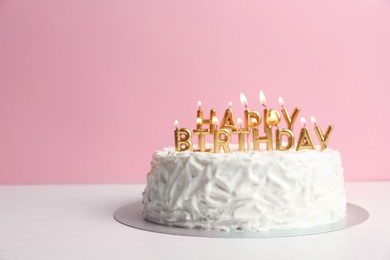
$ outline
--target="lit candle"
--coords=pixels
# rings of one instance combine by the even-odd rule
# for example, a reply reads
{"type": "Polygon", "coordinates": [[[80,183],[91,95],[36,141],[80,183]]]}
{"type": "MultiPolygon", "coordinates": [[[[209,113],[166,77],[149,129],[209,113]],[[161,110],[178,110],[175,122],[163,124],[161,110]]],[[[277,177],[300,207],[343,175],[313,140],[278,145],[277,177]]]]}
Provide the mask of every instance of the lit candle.
{"type": "Polygon", "coordinates": [[[192,146],[191,137],[192,137],[191,133],[188,129],[184,128],[178,129],[179,122],[177,121],[179,120],[175,120],[174,124],[175,126],[174,136],[175,140],[175,150],[178,152],[189,150],[192,150],[192,146]]]}
{"type": "Polygon", "coordinates": [[[277,128],[276,133],[276,150],[283,151],[289,150],[289,149],[293,148],[294,142],[294,136],[291,130],[287,129],[281,129],[277,128]],[[282,143],[283,136],[286,136],[287,138],[287,142],[286,146],[283,146],[283,141],[282,143]]]}
{"type": "MultiPolygon", "coordinates": [[[[241,118],[238,118],[237,121],[239,128],[237,129],[233,129],[232,132],[233,134],[237,134],[238,136],[239,147],[238,148],[239,151],[245,151],[245,135],[247,135],[250,133],[250,129],[246,128],[241,128],[242,121],[241,118]]],[[[249,145],[248,148],[249,150],[249,145]]]]}
{"type": "Polygon", "coordinates": [[[291,130],[287,129],[283,129],[279,128],[276,124],[276,150],[283,151],[284,151],[288,150],[292,148],[294,144],[294,136],[291,130]],[[286,146],[283,146],[283,136],[287,137],[287,142],[286,146]]]}
{"type": "Polygon", "coordinates": [[[333,131],[334,127],[333,125],[328,126],[326,133],[324,135],[320,127],[316,125],[316,120],[314,116],[311,116],[311,121],[315,126],[314,128],[317,136],[320,142],[321,146],[321,151],[325,150],[327,148],[327,144],[333,131]]]}
{"type": "Polygon", "coordinates": [[[257,111],[253,111],[248,109],[248,102],[246,96],[242,93],[240,93],[240,100],[242,105],[245,106],[244,117],[244,122],[245,128],[251,129],[256,127],[261,123],[261,119],[260,115],[257,111]]]}
{"type": "MultiPolygon", "coordinates": [[[[206,149],[205,135],[208,134],[210,134],[210,129],[194,129],[193,132],[194,135],[198,135],[198,149],[193,149],[194,152],[209,152],[212,150],[210,149],[206,149]]],[[[196,119],[199,120],[199,119],[200,118],[196,119]]]]}
{"type": "Polygon", "coordinates": [[[287,124],[287,128],[292,131],[293,131],[293,126],[298,115],[300,111],[300,108],[295,108],[290,118],[290,116],[287,110],[284,106],[284,102],[282,97],[279,97],[279,103],[282,107],[282,113],[285,119],[287,124]]]}
{"type": "Polygon", "coordinates": [[[315,149],[314,144],[313,142],[309,131],[306,127],[306,120],[303,116],[301,119],[301,124],[303,124],[303,128],[301,129],[299,139],[298,141],[296,150],[308,149],[313,150],[315,149]]]}
{"type": "Polygon", "coordinates": [[[206,124],[210,125],[209,128],[211,134],[213,134],[215,129],[215,125],[212,122],[212,118],[216,116],[216,110],[212,109],[210,111],[210,118],[208,119],[204,119],[203,116],[202,104],[201,101],[198,101],[197,103],[198,107],[197,114],[197,121],[196,119],[197,126],[197,130],[202,129],[202,126],[206,124]]]}
{"type": "Polygon", "coordinates": [[[260,91],[259,96],[261,105],[264,106],[264,131],[265,135],[263,136],[259,136],[259,132],[258,128],[254,128],[252,129],[253,141],[253,148],[256,152],[260,150],[260,143],[265,143],[268,151],[272,151],[273,149],[272,138],[272,126],[276,125],[278,124],[280,120],[280,116],[278,112],[277,111],[272,109],[268,109],[266,106],[266,100],[263,91],[260,91]]]}
{"type": "Polygon", "coordinates": [[[277,125],[280,121],[280,116],[279,112],[273,109],[268,109],[266,106],[266,99],[264,94],[263,91],[260,91],[259,98],[260,98],[260,102],[265,109],[264,110],[264,130],[266,133],[268,125],[269,126],[272,126],[270,127],[277,125]]]}
{"type": "MultiPolygon", "coordinates": [[[[252,125],[259,125],[262,119],[260,116],[260,120],[258,124],[257,121],[255,118],[251,118],[251,121],[252,125]]],[[[251,132],[250,132],[247,137],[247,142],[248,152],[251,148],[250,145],[250,136],[251,132]]],[[[255,127],[253,128],[251,129],[253,129],[257,128],[255,127]]]]}
{"type": "Polygon", "coordinates": [[[256,151],[260,151],[260,143],[265,143],[267,151],[271,151],[273,150],[272,137],[272,126],[267,126],[265,130],[265,136],[259,136],[259,129],[257,128],[253,128],[252,131],[253,145],[253,149],[256,151]]]}
{"type": "Polygon", "coordinates": [[[234,114],[231,108],[232,104],[232,102],[229,102],[228,104],[229,106],[227,110],[226,109],[225,114],[221,122],[221,124],[220,128],[230,129],[234,129],[236,128],[235,117],[234,119],[234,114]]]}
{"type": "Polygon", "coordinates": [[[222,147],[225,153],[229,153],[230,151],[229,145],[231,138],[230,132],[226,129],[218,129],[218,124],[219,122],[217,118],[216,117],[212,117],[214,118],[212,119],[216,127],[215,126],[214,137],[214,153],[220,153],[220,148],[222,147]]]}

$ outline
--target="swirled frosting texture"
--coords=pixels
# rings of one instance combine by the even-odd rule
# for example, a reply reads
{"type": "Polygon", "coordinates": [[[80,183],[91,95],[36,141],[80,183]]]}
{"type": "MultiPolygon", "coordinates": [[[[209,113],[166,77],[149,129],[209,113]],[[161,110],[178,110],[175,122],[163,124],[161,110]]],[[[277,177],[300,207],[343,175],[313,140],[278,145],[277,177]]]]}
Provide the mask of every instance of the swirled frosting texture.
{"type": "Polygon", "coordinates": [[[346,212],[346,199],[344,187],[343,170],[339,152],[329,149],[320,152],[315,150],[232,153],[222,154],[186,152],[176,153],[171,149],[154,152],[151,164],[151,169],[147,176],[147,185],[143,194],[143,216],[146,220],[161,224],[191,228],[256,231],[286,229],[306,228],[336,221],[345,216],[346,212]]]}

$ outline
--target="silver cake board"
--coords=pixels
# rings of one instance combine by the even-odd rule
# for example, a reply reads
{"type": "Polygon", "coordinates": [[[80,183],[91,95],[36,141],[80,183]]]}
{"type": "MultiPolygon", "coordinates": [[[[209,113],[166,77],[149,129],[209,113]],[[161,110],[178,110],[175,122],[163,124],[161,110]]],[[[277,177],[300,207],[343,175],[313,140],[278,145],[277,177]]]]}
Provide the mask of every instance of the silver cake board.
{"type": "Polygon", "coordinates": [[[114,212],[114,219],[123,224],[130,227],[142,230],[147,231],[165,234],[198,237],[221,238],[267,238],[284,237],[310,235],[336,231],[352,227],[363,222],[369,218],[369,213],[365,209],[353,204],[347,203],[347,216],[339,220],[339,221],[324,225],[303,229],[280,230],[258,231],[260,232],[246,231],[223,231],[213,230],[191,229],[163,225],[150,222],[143,219],[142,214],[143,205],[141,201],[129,204],[120,208],[114,212]]]}

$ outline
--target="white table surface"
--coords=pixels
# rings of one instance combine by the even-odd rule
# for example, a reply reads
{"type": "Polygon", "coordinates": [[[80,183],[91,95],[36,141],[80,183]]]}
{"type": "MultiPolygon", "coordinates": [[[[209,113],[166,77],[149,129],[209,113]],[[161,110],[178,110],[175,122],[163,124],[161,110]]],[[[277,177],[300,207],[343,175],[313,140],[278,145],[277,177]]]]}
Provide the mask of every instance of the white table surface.
{"type": "Polygon", "coordinates": [[[339,231],[314,235],[278,238],[253,238],[245,239],[188,237],[162,234],[138,230],[121,224],[113,219],[114,211],[124,205],[141,200],[141,195],[144,185],[42,185],[20,186],[0,186],[0,259],[148,259],[290,259],[317,259],[368,259],[373,260],[390,259],[390,182],[348,182],[346,186],[348,201],[369,210],[370,216],[367,221],[357,226],[339,231]]]}

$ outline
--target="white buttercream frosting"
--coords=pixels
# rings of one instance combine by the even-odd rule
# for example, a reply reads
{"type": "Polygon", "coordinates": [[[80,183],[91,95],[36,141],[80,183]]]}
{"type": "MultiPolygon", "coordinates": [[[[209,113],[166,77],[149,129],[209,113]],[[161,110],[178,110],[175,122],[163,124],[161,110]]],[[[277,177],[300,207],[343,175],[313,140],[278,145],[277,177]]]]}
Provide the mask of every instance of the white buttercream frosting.
{"type": "Polygon", "coordinates": [[[147,185],[143,194],[143,217],[149,221],[162,224],[190,228],[225,230],[239,230],[254,231],[305,228],[337,221],[346,215],[346,199],[344,187],[343,169],[339,152],[329,149],[322,151],[315,150],[258,152],[241,152],[216,154],[212,153],[183,152],[175,153],[172,147],[163,151],[155,151],[151,164],[151,169],[147,176],[147,185]]]}

